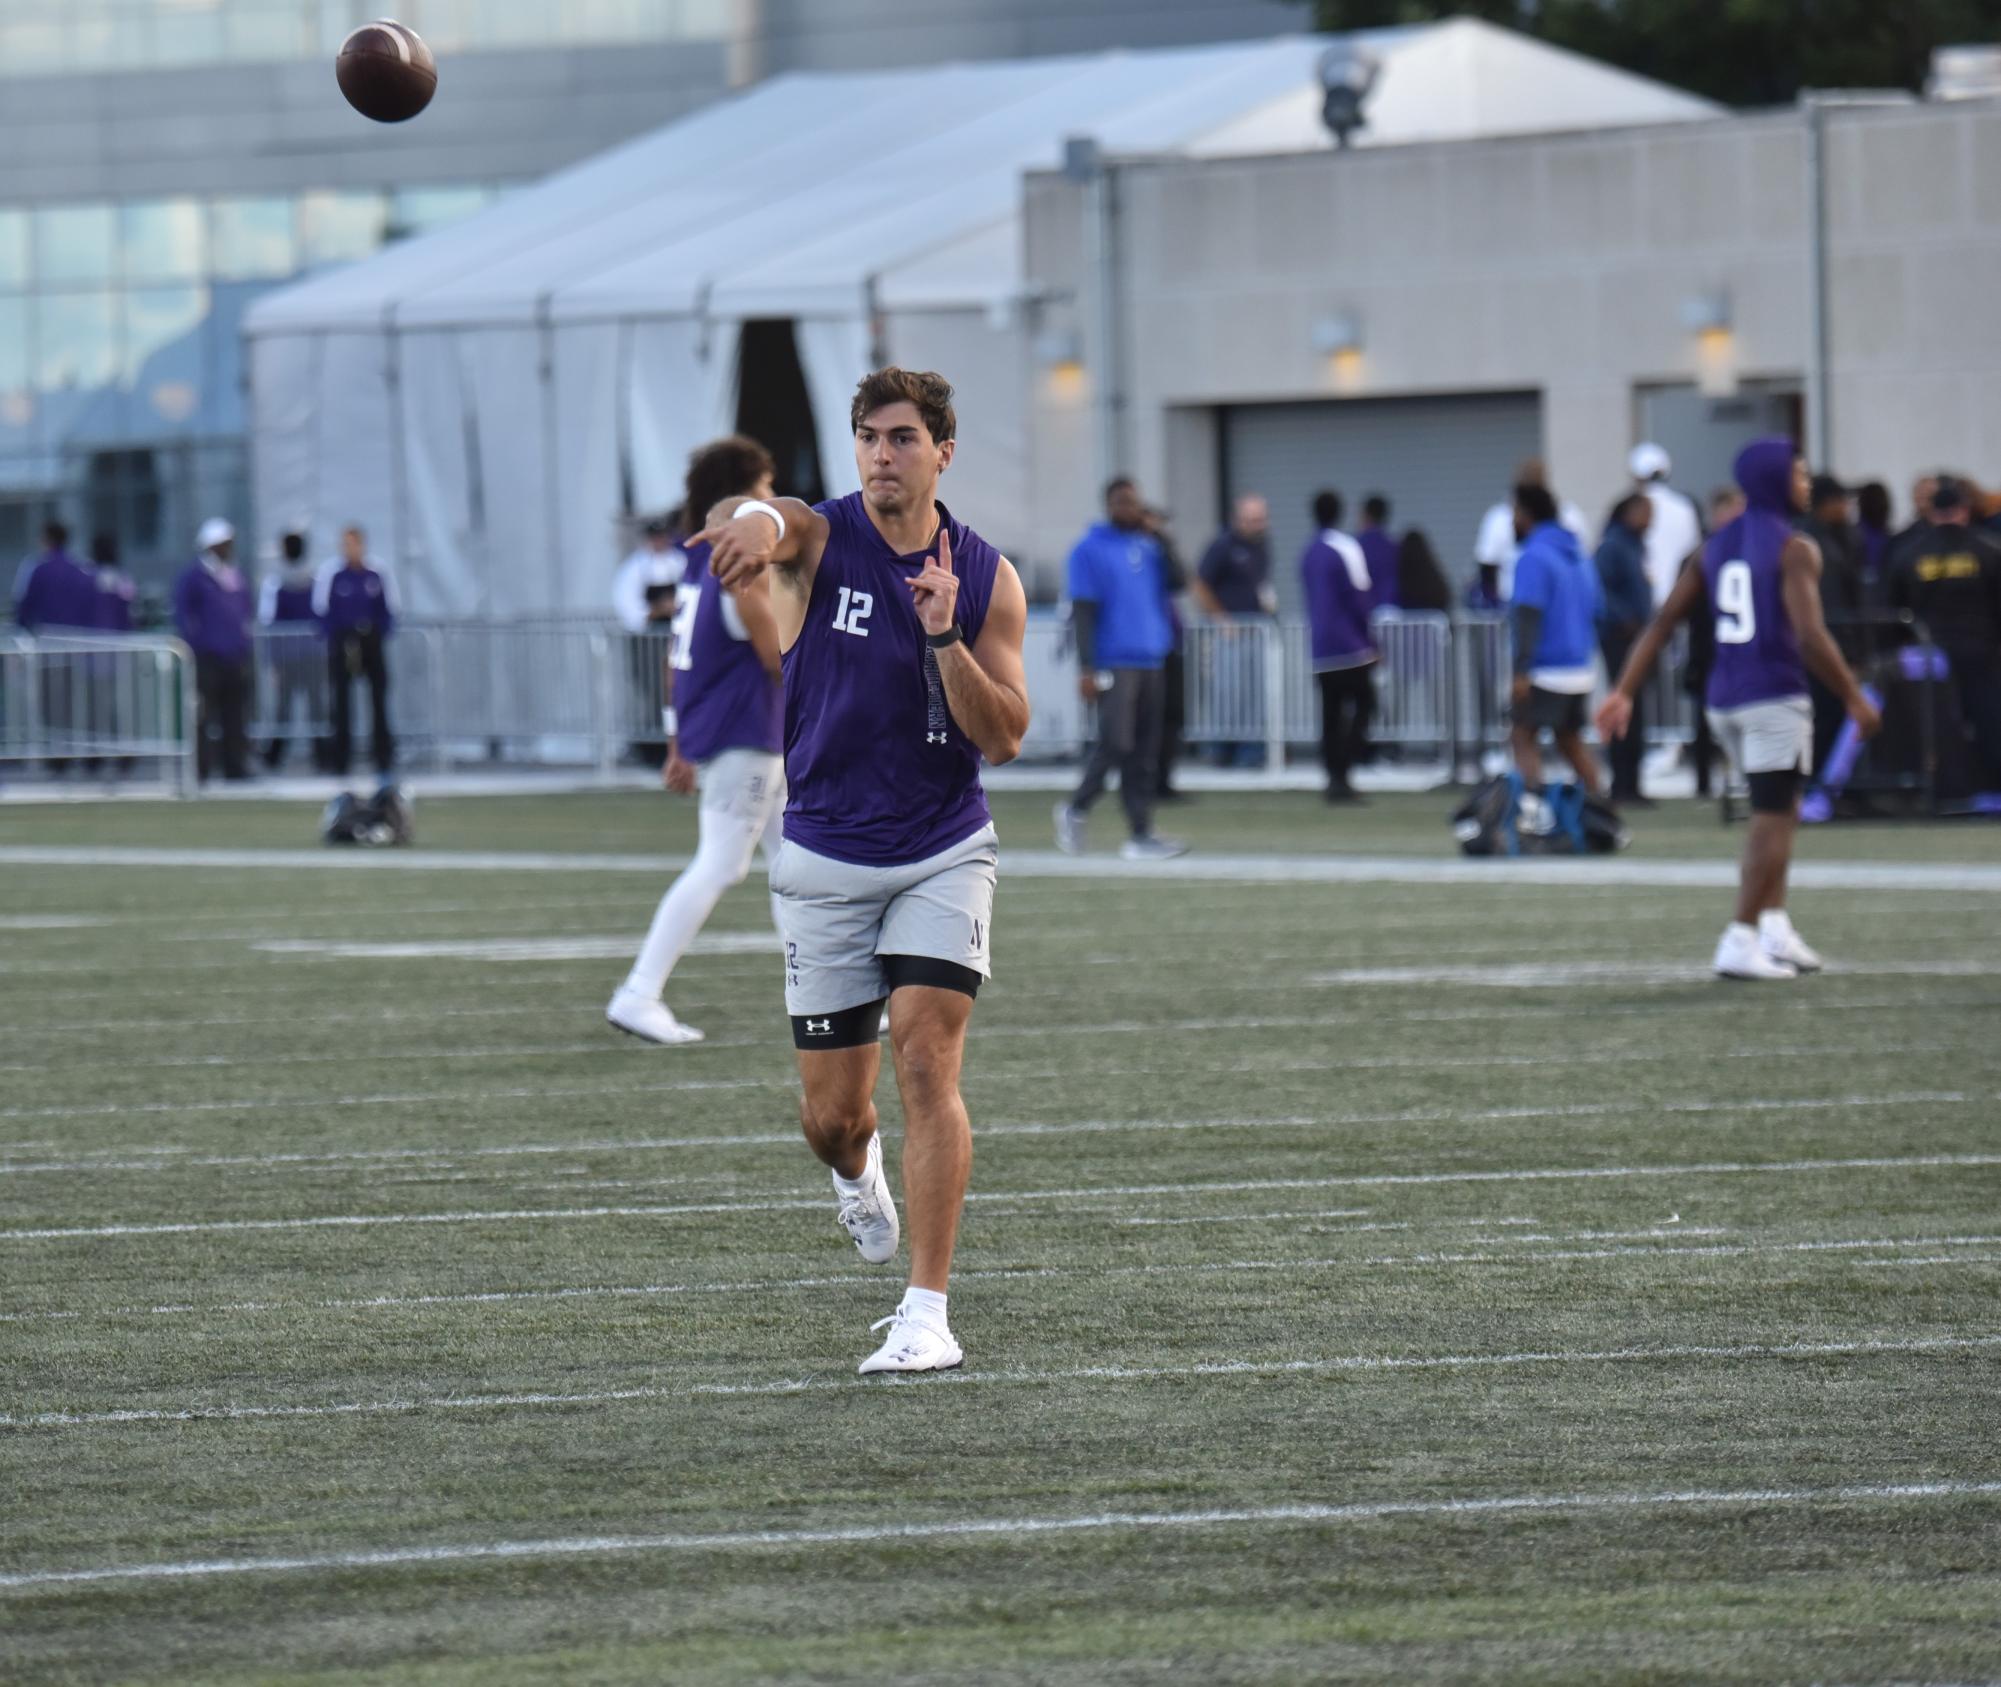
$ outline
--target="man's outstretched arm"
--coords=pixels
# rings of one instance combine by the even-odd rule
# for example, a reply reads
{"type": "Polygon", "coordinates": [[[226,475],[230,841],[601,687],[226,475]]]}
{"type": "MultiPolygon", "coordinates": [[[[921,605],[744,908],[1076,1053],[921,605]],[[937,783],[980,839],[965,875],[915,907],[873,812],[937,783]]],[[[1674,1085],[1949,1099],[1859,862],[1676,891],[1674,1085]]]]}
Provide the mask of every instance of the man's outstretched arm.
{"type": "Polygon", "coordinates": [[[725,589],[734,589],[771,567],[793,588],[810,587],[810,578],[824,550],[829,528],[825,516],[799,499],[784,498],[765,501],[736,497],[722,500],[709,512],[704,530],[687,540],[687,546],[705,542],[711,546],[710,568],[725,589]],[[740,512],[745,504],[763,503],[767,507],[740,512]],[[772,518],[767,510],[776,508],[784,526],[772,518]]]}

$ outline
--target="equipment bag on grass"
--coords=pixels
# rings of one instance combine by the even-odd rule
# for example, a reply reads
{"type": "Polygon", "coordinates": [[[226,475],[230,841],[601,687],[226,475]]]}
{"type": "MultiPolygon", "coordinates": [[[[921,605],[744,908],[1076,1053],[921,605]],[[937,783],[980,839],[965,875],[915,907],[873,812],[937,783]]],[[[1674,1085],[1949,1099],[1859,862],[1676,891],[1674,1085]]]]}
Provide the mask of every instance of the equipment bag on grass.
{"type": "Polygon", "coordinates": [[[371,798],[360,798],[351,793],[342,793],[328,804],[322,818],[322,839],[326,844],[377,847],[409,844],[414,841],[414,807],[408,792],[394,783],[385,783],[371,798]]]}
{"type": "Polygon", "coordinates": [[[1463,853],[1469,856],[1559,855],[1609,853],[1622,848],[1631,840],[1629,831],[1612,808],[1571,780],[1530,790],[1518,774],[1511,771],[1482,784],[1453,815],[1452,824],[1463,853]]]}

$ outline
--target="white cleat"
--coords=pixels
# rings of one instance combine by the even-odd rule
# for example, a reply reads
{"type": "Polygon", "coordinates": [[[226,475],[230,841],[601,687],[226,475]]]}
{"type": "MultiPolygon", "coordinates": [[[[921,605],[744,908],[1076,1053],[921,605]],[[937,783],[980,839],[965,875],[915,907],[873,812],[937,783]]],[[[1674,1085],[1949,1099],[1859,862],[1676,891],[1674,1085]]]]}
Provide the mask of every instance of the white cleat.
{"type": "Polygon", "coordinates": [[[884,1263],[895,1257],[900,1237],[900,1225],[893,1198],[884,1172],[880,1135],[870,1137],[865,1168],[859,1181],[850,1185],[835,1172],[832,1179],[838,1203],[837,1218],[854,1242],[863,1260],[872,1264],[884,1263]]]}
{"type": "Polygon", "coordinates": [[[1057,847],[1065,854],[1074,855],[1082,853],[1085,847],[1086,816],[1065,800],[1056,804],[1053,813],[1057,847]]]}
{"type": "Polygon", "coordinates": [[[1765,953],[1773,959],[1789,964],[1799,973],[1804,974],[1822,971],[1823,959],[1801,938],[1784,910],[1768,910],[1760,916],[1759,941],[1765,953]]]}
{"type": "Polygon", "coordinates": [[[1743,981],[1788,981],[1797,979],[1799,971],[1791,962],[1776,958],[1766,950],[1754,929],[1746,925],[1733,923],[1725,932],[1715,955],[1714,970],[1722,978],[1743,981]]]}
{"type": "Polygon", "coordinates": [[[1176,839],[1151,835],[1141,838],[1130,838],[1121,846],[1120,857],[1127,861],[1164,861],[1177,858],[1188,853],[1188,844],[1176,839]]]}
{"type": "Polygon", "coordinates": [[[857,1374],[917,1373],[955,1369],[963,1363],[963,1351],[948,1330],[931,1325],[910,1312],[906,1301],[892,1316],[878,1321],[870,1328],[877,1331],[889,1325],[889,1334],[879,1349],[860,1364],[857,1374]]]}
{"type": "Polygon", "coordinates": [[[611,999],[606,1009],[606,1020],[614,1027],[631,1035],[660,1045],[675,1046],[703,1042],[704,1032],[681,1022],[662,1002],[648,998],[637,991],[621,987],[611,999]]]}

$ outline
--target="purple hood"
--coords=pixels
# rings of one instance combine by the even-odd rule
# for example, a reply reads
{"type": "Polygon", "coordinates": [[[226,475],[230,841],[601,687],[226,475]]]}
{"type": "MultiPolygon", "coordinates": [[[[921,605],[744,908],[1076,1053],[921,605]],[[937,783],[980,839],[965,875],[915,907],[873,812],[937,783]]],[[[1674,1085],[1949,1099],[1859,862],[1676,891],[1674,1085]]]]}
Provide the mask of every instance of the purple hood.
{"type": "Polygon", "coordinates": [[[1734,465],[1734,474],[1751,507],[1791,520],[1795,512],[1792,497],[1792,479],[1799,451],[1790,439],[1767,438],[1751,442],[1738,453],[1734,465]]]}

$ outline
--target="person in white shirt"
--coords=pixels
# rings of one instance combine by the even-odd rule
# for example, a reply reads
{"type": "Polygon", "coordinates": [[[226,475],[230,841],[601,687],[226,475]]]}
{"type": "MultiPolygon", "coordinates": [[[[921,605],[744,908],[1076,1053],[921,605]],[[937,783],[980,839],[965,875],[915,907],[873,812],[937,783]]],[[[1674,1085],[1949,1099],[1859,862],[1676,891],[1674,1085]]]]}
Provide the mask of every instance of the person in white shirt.
{"type": "Polygon", "coordinates": [[[1628,464],[1637,491],[1645,496],[1652,507],[1652,517],[1646,532],[1646,568],[1657,610],[1666,601],[1685,562],[1703,545],[1703,528],[1694,502],[1667,483],[1673,467],[1668,452],[1658,444],[1647,442],[1633,447],[1628,464]]]}
{"type": "Polygon", "coordinates": [[[618,620],[628,633],[638,635],[663,629],[672,623],[674,590],[679,585],[686,566],[685,555],[674,542],[673,529],[666,519],[657,517],[646,521],[639,546],[622,562],[613,579],[612,604],[618,620]]]}
{"type": "MultiPolygon", "coordinates": [[[[1512,491],[1489,509],[1482,520],[1475,545],[1474,558],[1476,564],[1498,568],[1498,592],[1503,601],[1512,601],[1514,565],[1522,544],[1515,531],[1516,501],[1512,491]]],[[[1567,499],[1559,502],[1559,522],[1577,538],[1580,544],[1588,547],[1591,540],[1582,510],[1567,499]]],[[[1540,458],[1525,459],[1516,472],[1514,486],[1548,486],[1546,465],[1540,458]]]]}

